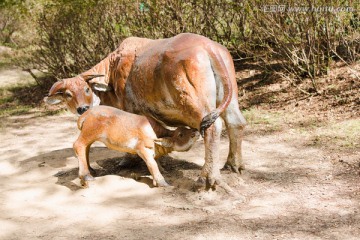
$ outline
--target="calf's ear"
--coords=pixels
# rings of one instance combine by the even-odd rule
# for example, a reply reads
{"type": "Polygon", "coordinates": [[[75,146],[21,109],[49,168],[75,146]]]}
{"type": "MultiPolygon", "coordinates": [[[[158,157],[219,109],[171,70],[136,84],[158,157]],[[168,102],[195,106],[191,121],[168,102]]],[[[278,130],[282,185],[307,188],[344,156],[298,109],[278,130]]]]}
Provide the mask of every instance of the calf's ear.
{"type": "Polygon", "coordinates": [[[154,142],[155,144],[165,147],[169,147],[167,148],[173,147],[173,143],[170,138],[165,137],[163,138],[155,139],[154,142]]]}

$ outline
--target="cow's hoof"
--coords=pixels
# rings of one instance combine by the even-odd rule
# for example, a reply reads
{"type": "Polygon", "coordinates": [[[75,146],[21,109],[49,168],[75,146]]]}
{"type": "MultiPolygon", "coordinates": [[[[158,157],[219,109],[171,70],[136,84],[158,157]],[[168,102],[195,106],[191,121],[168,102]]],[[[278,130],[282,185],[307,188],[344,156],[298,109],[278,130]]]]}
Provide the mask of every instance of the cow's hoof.
{"type": "Polygon", "coordinates": [[[215,191],[213,190],[216,190],[216,186],[220,183],[219,179],[218,179],[211,177],[207,177],[206,180],[206,188],[205,188],[207,191],[211,189],[211,190],[215,191]]]}
{"type": "Polygon", "coordinates": [[[195,183],[193,187],[193,189],[195,192],[199,192],[204,189],[205,189],[206,183],[206,179],[203,177],[199,177],[195,183]]]}
{"type": "Polygon", "coordinates": [[[195,184],[194,188],[198,191],[200,191],[200,189],[204,189],[204,187],[206,191],[210,190],[216,190],[216,186],[220,183],[220,180],[216,178],[206,177],[199,177],[195,184]]]}
{"type": "Polygon", "coordinates": [[[239,166],[234,164],[228,163],[226,163],[223,169],[227,169],[239,174],[241,174],[244,169],[245,171],[245,168],[243,164],[242,164],[239,166]]]}

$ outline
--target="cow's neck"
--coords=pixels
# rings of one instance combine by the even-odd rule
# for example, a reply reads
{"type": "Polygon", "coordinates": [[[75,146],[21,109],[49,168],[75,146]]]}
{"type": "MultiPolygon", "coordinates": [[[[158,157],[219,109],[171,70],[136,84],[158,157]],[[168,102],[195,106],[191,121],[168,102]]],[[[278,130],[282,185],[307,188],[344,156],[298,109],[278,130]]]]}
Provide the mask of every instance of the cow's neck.
{"type": "Polygon", "coordinates": [[[153,130],[158,138],[168,137],[172,137],[174,133],[174,131],[167,129],[164,127],[159,123],[157,121],[150,117],[147,117],[148,120],[153,129],[153,130]]]}
{"type": "Polygon", "coordinates": [[[90,69],[82,73],[81,75],[84,76],[98,74],[104,75],[105,77],[105,83],[109,84],[110,74],[110,68],[111,54],[108,56],[93,67],[90,69]]]}

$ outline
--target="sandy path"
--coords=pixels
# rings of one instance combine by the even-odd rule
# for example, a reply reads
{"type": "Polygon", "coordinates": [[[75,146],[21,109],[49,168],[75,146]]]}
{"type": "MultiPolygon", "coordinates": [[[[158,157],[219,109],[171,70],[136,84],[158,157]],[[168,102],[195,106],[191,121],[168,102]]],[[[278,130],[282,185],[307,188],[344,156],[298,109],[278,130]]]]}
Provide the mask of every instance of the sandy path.
{"type": "MultiPolygon", "coordinates": [[[[165,188],[152,188],[145,164],[134,160],[134,166],[119,167],[123,154],[108,150],[98,145],[93,148],[90,156],[92,164],[97,170],[98,176],[88,189],[80,189],[77,177],[77,162],[73,155],[72,144],[78,134],[74,116],[65,114],[60,116],[37,117],[33,115],[19,116],[2,119],[0,167],[0,239],[199,239],[357,239],[360,235],[360,201],[359,178],[355,178],[355,173],[344,174],[341,167],[334,163],[332,157],[318,149],[306,147],[296,142],[288,142],[280,135],[258,136],[250,133],[245,137],[244,148],[244,157],[248,170],[240,177],[226,171],[222,172],[224,179],[241,197],[230,196],[220,189],[214,192],[194,192],[193,187],[203,161],[204,151],[202,141],[197,142],[194,148],[186,153],[177,153],[162,159],[162,164],[166,171],[163,176],[175,187],[165,188]],[[136,181],[132,176],[140,176],[136,181]]],[[[223,161],[227,155],[227,139],[223,139],[220,146],[223,161]]]]}
{"type": "Polygon", "coordinates": [[[18,85],[27,85],[32,84],[35,82],[28,72],[22,71],[20,68],[16,67],[10,67],[12,68],[1,69],[0,67],[0,88],[12,87],[18,85]]]}

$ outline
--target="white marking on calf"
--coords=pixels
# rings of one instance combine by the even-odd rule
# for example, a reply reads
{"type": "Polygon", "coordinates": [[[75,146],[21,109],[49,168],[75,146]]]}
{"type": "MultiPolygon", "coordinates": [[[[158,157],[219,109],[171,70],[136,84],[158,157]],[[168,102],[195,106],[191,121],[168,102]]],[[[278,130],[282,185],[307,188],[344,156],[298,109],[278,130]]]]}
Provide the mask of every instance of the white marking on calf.
{"type": "Polygon", "coordinates": [[[102,143],[107,143],[108,137],[106,133],[101,133],[99,136],[99,141],[104,142],[102,143]]]}
{"type": "Polygon", "coordinates": [[[138,138],[133,138],[127,142],[125,146],[131,149],[135,149],[135,148],[138,143],[138,138]]]}
{"type": "Polygon", "coordinates": [[[143,130],[146,135],[148,136],[152,136],[154,138],[152,139],[157,139],[157,138],[156,134],[155,134],[153,129],[151,125],[150,124],[146,124],[148,125],[144,126],[143,130]]]}

